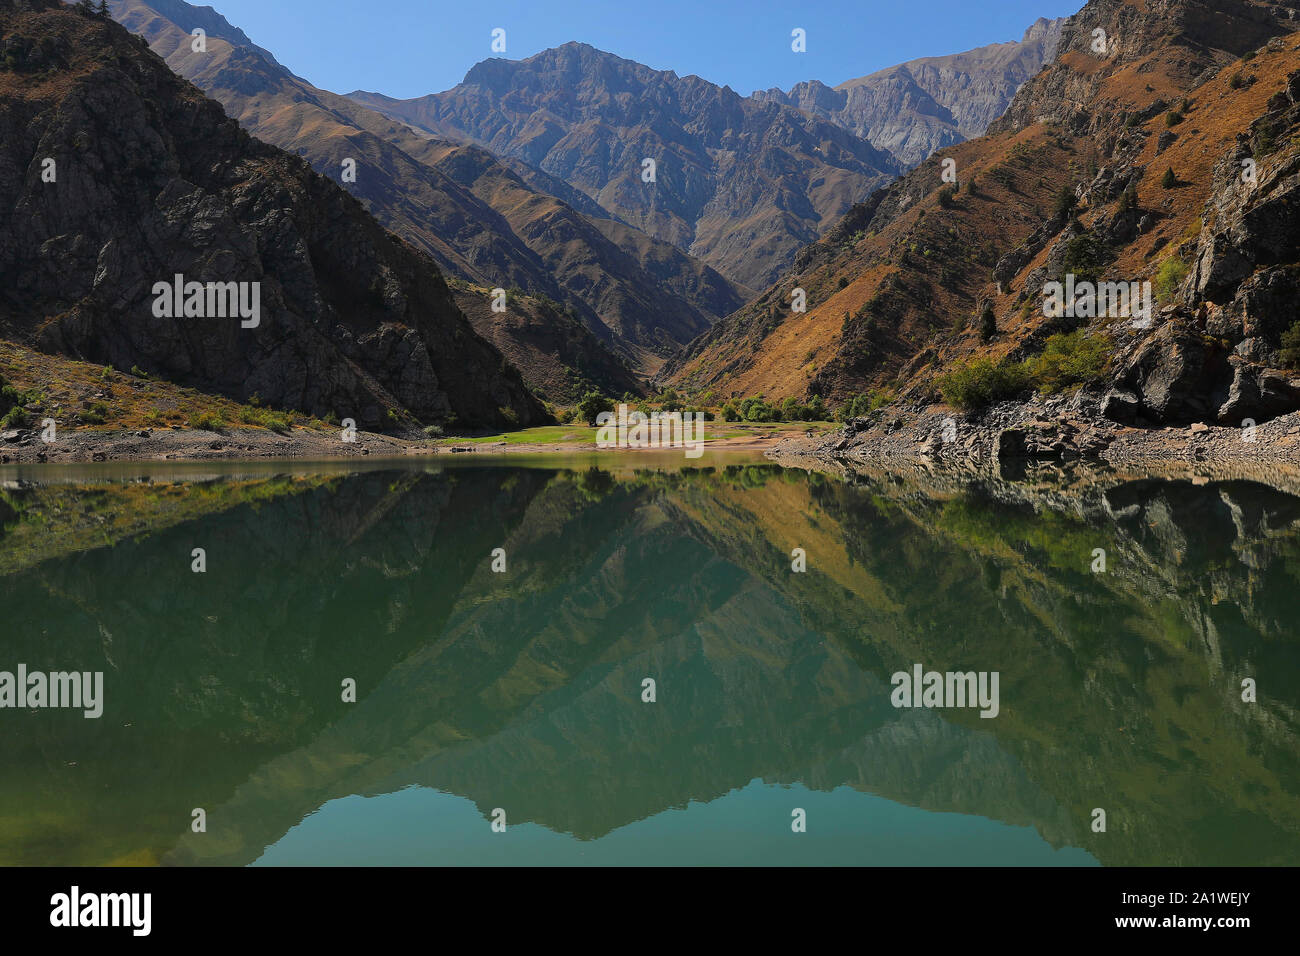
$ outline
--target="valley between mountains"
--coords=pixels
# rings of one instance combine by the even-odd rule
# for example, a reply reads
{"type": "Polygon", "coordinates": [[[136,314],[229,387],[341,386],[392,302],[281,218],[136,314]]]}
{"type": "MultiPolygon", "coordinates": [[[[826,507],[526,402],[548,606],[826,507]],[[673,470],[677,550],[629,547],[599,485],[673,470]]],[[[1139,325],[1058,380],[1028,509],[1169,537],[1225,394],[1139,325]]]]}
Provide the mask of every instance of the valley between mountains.
{"type": "MultiPolygon", "coordinates": [[[[1271,454],[1300,455],[1300,326],[1294,309],[1300,280],[1300,21],[1295,7],[1263,0],[1090,0],[1073,17],[1029,23],[1021,39],[956,53],[946,51],[829,85],[820,79],[746,95],[573,41],[519,60],[484,58],[453,89],[401,100],[379,91],[329,92],[296,75],[216,10],[173,0],[111,0],[105,5],[0,1],[0,378],[0,454],[18,461],[59,455],[38,439],[48,421],[128,455],[122,434],[202,438],[218,453],[328,439],[345,420],[410,452],[451,440],[552,424],[583,426],[620,400],[646,411],[698,411],[737,426],[838,419],[853,423],[841,434],[803,449],[823,458],[890,446],[899,454],[1096,457],[1117,441],[1190,427],[1234,429],[1273,422],[1271,454]],[[265,321],[250,329],[224,316],[156,315],[154,285],[173,282],[256,284],[265,321]],[[1146,317],[1115,313],[1082,296],[1060,316],[1044,306],[1054,283],[1145,287],[1153,304],[1146,317]]],[[[85,439],[65,453],[94,454],[85,439]]]]}

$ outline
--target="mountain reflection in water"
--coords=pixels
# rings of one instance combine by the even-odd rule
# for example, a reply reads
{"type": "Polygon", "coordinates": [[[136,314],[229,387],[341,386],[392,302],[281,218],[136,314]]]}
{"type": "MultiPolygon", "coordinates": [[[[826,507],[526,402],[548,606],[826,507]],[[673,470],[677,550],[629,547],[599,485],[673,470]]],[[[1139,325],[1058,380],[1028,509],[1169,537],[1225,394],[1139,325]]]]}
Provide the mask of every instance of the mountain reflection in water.
{"type": "Polygon", "coordinates": [[[106,711],[99,721],[64,711],[0,710],[0,862],[9,864],[488,863],[845,863],[1290,864],[1300,858],[1300,642],[1300,498],[1255,482],[1111,481],[1068,490],[1040,482],[858,475],[850,481],[767,464],[631,467],[619,458],[606,465],[435,463],[194,475],[139,466],[129,472],[0,474],[0,668],[104,670],[106,711]],[[999,671],[1001,709],[993,720],[972,709],[894,709],[889,676],[919,663],[939,671],[999,671]],[[207,833],[190,832],[192,808],[207,811],[207,833]],[[793,809],[807,810],[807,833],[791,833],[793,809]],[[191,572],[191,551],[206,550],[207,573],[191,572]],[[343,679],[356,679],[357,703],[341,701],[343,679]],[[492,549],[505,548],[507,572],[491,571],[492,549]],[[791,572],[792,549],[805,549],[807,572],[791,572]],[[1258,701],[1242,701],[1244,678],[1258,681],[1258,701]],[[491,832],[494,809],[506,811],[507,833],[491,832]],[[1107,832],[1092,832],[1093,809],[1106,810],[1107,832]],[[1095,548],[1106,550],[1107,572],[1091,572],[1095,548]],[[655,680],[656,702],[642,702],[643,679],[655,680]]]}

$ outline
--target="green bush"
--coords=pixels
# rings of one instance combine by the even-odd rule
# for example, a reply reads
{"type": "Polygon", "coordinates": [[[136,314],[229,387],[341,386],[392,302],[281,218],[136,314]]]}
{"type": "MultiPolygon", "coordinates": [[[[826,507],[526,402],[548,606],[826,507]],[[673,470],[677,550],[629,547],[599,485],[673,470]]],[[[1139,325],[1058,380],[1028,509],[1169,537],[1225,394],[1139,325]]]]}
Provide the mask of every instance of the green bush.
{"type": "Polygon", "coordinates": [[[1162,188],[1167,189],[1175,188],[1179,182],[1177,176],[1170,166],[1163,175],[1161,181],[1162,188]]]}
{"type": "Polygon", "coordinates": [[[1072,188],[1065,186],[1060,189],[1056,197],[1053,210],[1053,218],[1058,218],[1073,212],[1077,203],[1077,199],[1072,188]]]}
{"type": "Polygon", "coordinates": [[[1300,367],[1300,319],[1281,335],[1282,359],[1288,365],[1294,367],[1300,367]]]}
{"type": "Polygon", "coordinates": [[[1073,274],[1078,282],[1097,282],[1111,255],[1104,241],[1095,234],[1085,232],[1074,236],[1067,242],[1063,256],[1061,282],[1066,274],[1073,274]]]}
{"type": "Polygon", "coordinates": [[[838,418],[845,421],[856,418],[865,416],[893,402],[897,396],[893,390],[881,388],[854,396],[839,412],[838,418]]]}
{"type": "Polygon", "coordinates": [[[575,411],[576,419],[589,425],[597,425],[597,415],[603,412],[612,412],[614,407],[611,399],[597,391],[588,391],[580,400],[575,411]]]}
{"type": "Polygon", "coordinates": [[[992,340],[998,332],[994,310],[991,302],[986,300],[981,308],[979,329],[981,340],[986,343],[992,340]]]}
{"type": "Polygon", "coordinates": [[[219,414],[209,411],[200,413],[192,412],[187,416],[187,423],[190,428],[198,430],[219,431],[227,425],[219,414]]]}
{"type": "Polygon", "coordinates": [[[1163,262],[1158,269],[1153,284],[1158,300],[1163,303],[1172,297],[1177,291],[1185,279],[1189,269],[1188,263],[1176,257],[1171,257],[1163,262]]]}
{"type": "Polygon", "coordinates": [[[948,403],[961,408],[980,408],[1015,396],[1030,386],[1026,371],[1022,364],[998,362],[986,357],[978,357],[960,365],[938,379],[937,383],[944,398],[948,403]]]}
{"type": "Polygon", "coordinates": [[[1050,394],[1074,385],[1080,385],[1101,380],[1104,373],[1111,343],[1106,337],[1099,335],[1088,335],[1081,329],[1071,333],[1053,335],[1047,339],[1043,352],[1023,363],[1023,374],[1042,392],[1050,394]]]}

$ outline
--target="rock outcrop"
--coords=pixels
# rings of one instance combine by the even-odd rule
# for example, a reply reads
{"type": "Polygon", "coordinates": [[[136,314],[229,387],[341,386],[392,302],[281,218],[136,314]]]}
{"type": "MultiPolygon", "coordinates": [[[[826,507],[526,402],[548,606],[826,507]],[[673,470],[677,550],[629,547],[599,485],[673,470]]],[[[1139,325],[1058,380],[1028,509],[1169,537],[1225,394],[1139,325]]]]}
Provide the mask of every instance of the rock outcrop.
{"type": "Polygon", "coordinates": [[[525,161],[581,191],[617,218],[700,259],[733,281],[758,289],[779,275],[799,248],[815,239],[851,206],[898,173],[896,160],[837,125],[781,104],[756,100],[698,78],[659,71],[579,43],[568,43],[521,61],[490,59],[476,65],[454,89],[404,101],[360,90],[349,95],[357,102],[437,136],[480,144],[498,155],[525,161]],[[646,180],[648,159],[654,162],[654,181],[646,180]]]}
{"type": "Polygon", "coordinates": [[[835,122],[895,157],[904,168],[914,167],[939,149],[982,134],[991,122],[1003,114],[1019,87],[1053,59],[1064,19],[1039,19],[1027,29],[1021,41],[987,45],[960,54],[915,59],[830,88],[817,80],[797,84],[788,93],[777,89],[754,93],[755,98],[779,102],[835,122]]]}
{"type": "Polygon", "coordinates": [[[503,161],[482,148],[426,135],[347,98],[320,89],[286,69],[216,13],[176,0],[112,0],[108,6],[117,20],[144,37],[169,66],[217,100],[255,137],[301,156],[363,202],[382,224],[435,259],[447,274],[482,286],[521,290],[557,301],[574,310],[597,339],[647,373],[657,368],[662,359],[741,304],[750,293],[667,242],[656,240],[620,221],[574,188],[519,161],[503,161]],[[194,53],[189,30],[196,25],[207,29],[207,50],[194,53]]]}
{"type": "Polygon", "coordinates": [[[300,159],[249,137],[218,105],[176,75],[138,39],[113,22],[45,0],[0,7],[0,335],[125,370],[135,366],[152,375],[242,400],[256,394],[269,405],[354,420],[363,428],[413,427],[418,422],[497,427],[540,422],[545,414],[498,351],[473,332],[432,261],[386,231],[351,197],[300,159]],[[189,315],[165,317],[155,287],[178,277],[196,283],[235,283],[260,306],[255,320],[216,313],[211,295],[189,315]]]}

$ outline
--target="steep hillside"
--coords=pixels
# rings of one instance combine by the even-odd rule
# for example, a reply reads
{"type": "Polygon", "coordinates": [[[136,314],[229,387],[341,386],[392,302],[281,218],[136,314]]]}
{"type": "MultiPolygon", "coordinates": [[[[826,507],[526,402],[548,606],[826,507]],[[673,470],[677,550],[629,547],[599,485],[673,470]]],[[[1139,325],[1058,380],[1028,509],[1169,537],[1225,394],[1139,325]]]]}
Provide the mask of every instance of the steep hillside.
{"type": "Polygon", "coordinates": [[[991,122],[1003,114],[1019,87],[1054,57],[1064,19],[1039,19],[1027,29],[1021,41],[987,45],[960,54],[916,59],[831,87],[815,80],[798,84],[787,92],[776,89],[754,93],[754,97],[792,106],[836,123],[894,157],[905,168],[912,168],[942,148],[982,134],[991,122]]]}
{"type": "Polygon", "coordinates": [[[540,421],[544,413],[497,350],[478,337],[457,308],[434,263],[381,228],[356,200],[297,158],[255,140],[121,26],[49,0],[20,4],[7,0],[0,11],[0,278],[0,336],[123,369],[137,367],[153,376],[242,400],[256,393],[268,404],[320,416],[350,417],[370,428],[433,422],[496,427],[540,421]],[[200,297],[186,299],[188,315],[162,309],[155,287],[180,275],[186,283],[240,283],[250,313],[225,317],[200,297]]]}
{"type": "Polygon", "coordinates": [[[587,391],[594,389],[611,396],[644,395],[645,384],[628,366],[599,342],[573,313],[551,300],[529,295],[509,295],[505,312],[492,311],[492,289],[454,281],[453,286],[456,301],[479,335],[496,346],[534,392],[550,401],[564,405],[576,404],[587,391]]]}
{"type": "MultiPolygon", "coordinates": [[[[1115,391],[1103,404],[1106,414],[1135,422],[1262,419],[1297,406],[1297,392],[1282,373],[1282,337],[1294,317],[1300,224],[1296,218],[1300,36],[1285,34],[1300,25],[1285,6],[1245,0],[1176,0],[1156,8],[1135,0],[1095,0],[1065,25],[1056,62],[1026,84],[986,136],[947,149],[853,210],[820,242],[800,253],[793,273],[698,340],[663,372],[675,384],[773,396],[818,394],[839,400],[878,387],[913,402],[940,401],[940,376],[982,356],[1013,372],[1040,358],[1048,337],[1077,330],[1099,344],[1105,368],[1075,380],[1115,391]],[[1081,301],[1078,318],[1048,318],[1043,287],[1066,277],[1152,283],[1156,304],[1149,326],[1120,313],[1091,319],[1081,301]],[[808,313],[791,313],[791,292],[797,286],[808,292],[808,313]],[[946,158],[955,162],[961,189],[954,191],[941,178],[946,158]],[[1097,29],[1105,32],[1105,52],[1092,51],[1097,29]],[[1254,183],[1244,180],[1244,160],[1254,160],[1254,183]]],[[[1025,381],[1024,387],[1072,384],[1058,380],[1025,381]]]]}
{"type": "Polygon", "coordinates": [[[755,100],[695,77],[655,70],[579,43],[569,43],[519,62],[493,58],[476,65],[454,90],[401,101],[375,93],[354,92],[352,99],[436,135],[477,143],[497,154],[523,160],[583,192],[619,219],[700,258],[734,281],[759,288],[783,272],[797,248],[815,239],[852,204],[889,180],[898,168],[893,159],[837,125],[780,104],[755,100]],[[655,182],[643,181],[644,160],[655,160],[655,182]]]}
{"type": "Polygon", "coordinates": [[[109,5],[116,19],[145,38],[175,71],[197,83],[257,138],[303,156],[315,168],[360,198],[381,222],[435,258],[448,273],[488,287],[519,288],[559,301],[574,309],[593,333],[644,370],[653,372],[665,356],[709,327],[714,319],[737,308],[750,293],[666,242],[656,241],[617,221],[585,196],[522,164],[511,169],[482,149],[432,139],[341,96],[319,89],[288,71],[213,11],[174,0],[113,0],[109,5]],[[190,29],[202,25],[208,34],[205,51],[193,51],[190,29]],[[346,159],[355,161],[355,177],[342,177],[346,159]]]}

